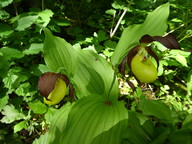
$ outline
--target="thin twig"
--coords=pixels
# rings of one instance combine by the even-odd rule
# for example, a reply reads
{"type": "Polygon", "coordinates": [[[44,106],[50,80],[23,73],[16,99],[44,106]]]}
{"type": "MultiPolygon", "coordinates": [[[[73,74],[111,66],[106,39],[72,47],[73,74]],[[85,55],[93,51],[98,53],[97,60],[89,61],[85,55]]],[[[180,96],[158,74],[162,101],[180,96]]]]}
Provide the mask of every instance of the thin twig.
{"type": "Polygon", "coordinates": [[[131,0],[128,6],[124,11],[118,21],[113,31],[112,32],[111,34],[110,32],[110,38],[112,38],[118,28],[120,24],[120,23],[125,15],[128,9],[128,7],[129,9],[131,5],[133,1],[134,0],[131,0]]]}
{"type": "Polygon", "coordinates": [[[13,2],[14,7],[16,16],[18,15],[18,12],[17,7],[15,2],[13,2]]]}
{"type": "Polygon", "coordinates": [[[44,0],[42,0],[42,10],[44,10],[44,0]]]}
{"type": "Polygon", "coordinates": [[[112,25],[111,26],[110,35],[110,37],[113,32],[114,22],[115,24],[116,11],[115,11],[113,15],[112,25]]]}

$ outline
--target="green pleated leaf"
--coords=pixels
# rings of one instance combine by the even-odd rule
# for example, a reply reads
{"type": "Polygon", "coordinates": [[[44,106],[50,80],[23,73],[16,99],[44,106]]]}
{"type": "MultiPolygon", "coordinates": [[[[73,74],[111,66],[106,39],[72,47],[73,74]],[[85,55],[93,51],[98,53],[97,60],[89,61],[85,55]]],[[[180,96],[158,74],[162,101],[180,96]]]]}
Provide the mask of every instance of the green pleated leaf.
{"type": "Polygon", "coordinates": [[[67,123],[68,117],[68,115],[73,105],[73,104],[68,103],[66,104],[57,111],[54,115],[51,120],[51,123],[49,131],[44,135],[43,135],[38,139],[37,139],[32,143],[35,144],[59,144],[60,138],[62,137],[62,133],[61,133],[65,128],[67,123]]]}
{"type": "Polygon", "coordinates": [[[171,131],[169,127],[160,126],[156,126],[154,132],[154,138],[152,142],[149,144],[164,144],[167,138],[170,133],[170,131],[171,131]]]}
{"type": "Polygon", "coordinates": [[[43,135],[41,135],[39,139],[35,139],[33,142],[33,144],[48,144],[47,141],[48,137],[48,133],[47,133],[43,135]]]}
{"type": "MultiPolygon", "coordinates": [[[[106,102],[106,101],[103,97],[95,95],[91,95],[93,96],[85,97],[81,98],[72,108],[69,114],[68,121],[66,127],[61,131],[62,135],[56,136],[55,139],[56,140],[60,139],[60,142],[56,141],[54,141],[55,143],[60,144],[106,144],[104,143],[111,144],[119,144],[121,140],[121,136],[125,128],[127,123],[128,115],[127,111],[123,105],[123,104],[117,101],[111,102],[106,102]]],[[[59,122],[58,120],[57,125],[59,125],[64,122],[59,122]]],[[[60,118],[61,120],[63,116],[61,114],[60,118]]]]}
{"type": "MultiPolygon", "coordinates": [[[[114,77],[114,71],[109,63],[101,56],[100,56],[93,51],[91,50],[78,50],[78,70],[76,74],[73,79],[73,80],[77,86],[76,91],[77,94],[79,98],[85,95],[95,94],[102,95],[107,97],[110,88],[114,77]]],[[[113,93],[113,95],[111,95],[109,99],[117,99],[118,95],[118,84],[116,76],[115,78],[114,85],[111,91],[111,93],[113,93]]]]}
{"type": "Polygon", "coordinates": [[[171,137],[168,137],[167,143],[164,144],[191,144],[192,142],[192,130],[190,129],[180,129],[178,130],[173,134],[169,136],[171,137]]]}
{"type": "Polygon", "coordinates": [[[138,106],[138,109],[142,111],[143,111],[144,114],[157,117],[157,118],[162,120],[167,121],[167,122],[172,120],[171,113],[171,111],[169,107],[164,103],[158,100],[148,100],[143,97],[141,97],[140,102],[138,106]]]}
{"type": "Polygon", "coordinates": [[[43,51],[46,64],[52,71],[57,72],[61,72],[65,74],[69,77],[72,77],[76,70],[77,66],[76,62],[77,56],[77,54],[74,48],[68,43],[63,39],[59,37],[53,36],[51,32],[46,28],[43,28],[45,33],[44,47],[43,51]]]}
{"type": "Polygon", "coordinates": [[[168,16],[169,16],[169,3],[162,5],[149,14],[143,24],[129,26],[128,28],[124,29],[124,30],[118,43],[114,53],[111,59],[113,65],[118,66],[116,65],[120,64],[123,59],[126,55],[129,50],[139,44],[139,40],[143,35],[147,34],[151,36],[162,36],[165,32],[167,29],[167,24],[166,24],[168,16]]]}
{"type": "Polygon", "coordinates": [[[137,116],[140,114],[130,110],[129,112],[128,127],[126,128],[126,132],[124,134],[124,139],[123,141],[127,143],[134,144],[148,144],[152,141],[153,137],[154,129],[153,123],[143,115],[140,115],[140,119],[139,116],[137,116]]]}
{"type": "Polygon", "coordinates": [[[188,114],[182,124],[182,128],[190,128],[192,131],[192,114],[189,114],[189,116],[188,114]]]}

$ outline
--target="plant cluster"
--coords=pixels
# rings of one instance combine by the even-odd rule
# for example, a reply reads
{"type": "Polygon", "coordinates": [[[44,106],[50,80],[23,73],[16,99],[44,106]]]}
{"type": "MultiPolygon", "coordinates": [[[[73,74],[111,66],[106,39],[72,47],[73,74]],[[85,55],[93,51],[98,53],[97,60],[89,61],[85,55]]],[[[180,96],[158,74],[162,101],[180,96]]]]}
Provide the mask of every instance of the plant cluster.
{"type": "Polygon", "coordinates": [[[156,144],[172,144],[181,143],[188,144],[192,142],[192,83],[191,34],[191,8],[187,6],[192,5],[190,0],[183,2],[182,0],[156,1],[144,0],[143,2],[128,0],[124,1],[118,0],[111,1],[93,0],[70,1],[60,0],[56,1],[46,0],[29,2],[25,0],[2,0],[0,4],[0,69],[1,73],[0,110],[1,114],[0,125],[0,143],[8,144],[13,142],[20,143],[46,144],[50,143],[69,144],[141,144],[151,143],[156,144]]]}

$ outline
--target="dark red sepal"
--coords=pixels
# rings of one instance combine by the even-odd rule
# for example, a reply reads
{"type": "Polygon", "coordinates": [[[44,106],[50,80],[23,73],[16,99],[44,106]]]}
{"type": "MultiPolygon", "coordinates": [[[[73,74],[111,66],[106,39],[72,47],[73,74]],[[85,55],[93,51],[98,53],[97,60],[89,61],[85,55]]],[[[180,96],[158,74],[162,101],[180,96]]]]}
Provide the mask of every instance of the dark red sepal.
{"type": "Polygon", "coordinates": [[[134,56],[137,54],[141,47],[140,45],[139,45],[135,47],[130,50],[128,54],[127,61],[129,67],[131,70],[131,62],[134,56]]]}
{"type": "Polygon", "coordinates": [[[169,33],[169,34],[163,37],[159,36],[154,36],[153,39],[154,41],[158,41],[159,42],[166,47],[172,49],[181,49],[181,47],[180,47],[178,42],[175,36],[171,33],[169,33]]]}
{"type": "Polygon", "coordinates": [[[148,44],[154,41],[152,37],[149,35],[143,35],[140,40],[139,40],[141,44],[143,43],[148,44]]]}
{"type": "Polygon", "coordinates": [[[147,46],[146,48],[145,46],[145,48],[150,55],[156,60],[157,64],[157,69],[159,66],[159,61],[158,56],[150,49],[151,48],[147,46]]]}
{"type": "Polygon", "coordinates": [[[66,82],[66,86],[67,85],[69,84],[69,80],[68,79],[65,75],[61,74],[57,74],[52,72],[47,72],[40,76],[38,83],[38,87],[40,94],[46,98],[48,100],[47,98],[49,95],[54,89],[56,80],[60,77],[62,79],[66,82]]]}

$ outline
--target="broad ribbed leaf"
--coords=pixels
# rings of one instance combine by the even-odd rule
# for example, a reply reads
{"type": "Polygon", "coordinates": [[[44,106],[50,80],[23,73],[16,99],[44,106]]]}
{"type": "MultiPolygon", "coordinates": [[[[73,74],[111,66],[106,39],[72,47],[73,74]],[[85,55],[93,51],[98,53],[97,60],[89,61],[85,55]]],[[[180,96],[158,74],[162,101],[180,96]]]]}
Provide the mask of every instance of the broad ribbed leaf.
{"type": "Polygon", "coordinates": [[[168,3],[159,7],[149,14],[143,24],[136,25],[130,26],[124,30],[118,43],[114,53],[111,59],[113,65],[118,66],[126,55],[129,50],[139,44],[139,40],[143,35],[147,34],[151,36],[162,36],[165,32],[167,28],[167,26],[166,22],[169,15],[169,5],[168,3]]]}
{"type": "MultiPolygon", "coordinates": [[[[119,144],[121,140],[121,136],[125,128],[127,123],[128,115],[127,111],[121,102],[116,101],[109,103],[111,102],[106,102],[106,101],[103,97],[95,95],[91,95],[93,96],[85,97],[81,98],[72,108],[70,114],[69,112],[68,122],[65,128],[62,132],[61,130],[62,135],[57,136],[57,134],[55,139],[59,139],[60,137],[60,141],[59,143],[55,141],[58,144],[113,144],[119,144]]],[[[58,121],[56,125],[59,125],[63,123],[62,121],[58,121]]],[[[63,116],[61,114],[60,118],[61,120],[63,116]]]]}
{"type": "Polygon", "coordinates": [[[142,111],[143,111],[143,113],[147,115],[154,116],[160,119],[168,122],[172,120],[171,113],[171,111],[169,107],[164,103],[158,100],[147,100],[146,98],[142,97],[141,96],[140,102],[138,106],[138,109],[142,111]]]}
{"type": "Polygon", "coordinates": [[[68,115],[73,105],[73,104],[68,103],[66,104],[56,112],[51,121],[50,129],[49,130],[46,134],[41,136],[40,138],[35,140],[33,143],[34,144],[59,144],[59,141],[62,136],[61,132],[65,129],[67,123],[68,117],[68,115]]]}
{"type": "Polygon", "coordinates": [[[65,74],[69,77],[72,77],[76,70],[77,66],[76,60],[77,56],[77,54],[74,48],[68,43],[63,39],[59,37],[53,36],[51,32],[48,29],[44,28],[45,36],[44,47],[43,51],[44,53],[44,57],[46,64],[52,71],[57,72],[61,72],[65,74]]]}
{"type": "MultiPolygon", "coordinates": [[[[91,50],[78,50],[78,70],[76,74],[73,79],[72,79],[77,86],[76,91],[77,94],[79,98],[85,95],[95,94],[102,95],[107,97],[110,88],[114,77],[114,71],[109,63],[102,57],[97,54],[91,50]]],[[[111,95],[109,99],[117,99],[118,93],[118,83],[116,77],[115,78],[115,82],[112,91],[110,92],[114,94],[112,95],[111,95]]]]}
{"type": "Polygon", "coordinates": [[[192,131],[192,114],[189,114],[189,116],[188,114],[182,124],[182,128],[190,128],[192,131]]]}
{"type": "Polygon", "coordinates": [[[178,130],[173,134],[169,136],[166,143],[164,144],[191,144],[192,142],[192,130],[190,129],[180,129],[178,130]]]}
{"type": "Polygon", "coordinates": [[[138,115],[140,114],[130,110],[129,112],[128,127],[126,128],[126,132],[124,133],[124,137],[123,141],[127,143],[134,144],[148,144],[152,141],[153,137],[154,129],[153,123],[143,115],[138,115]]]}

